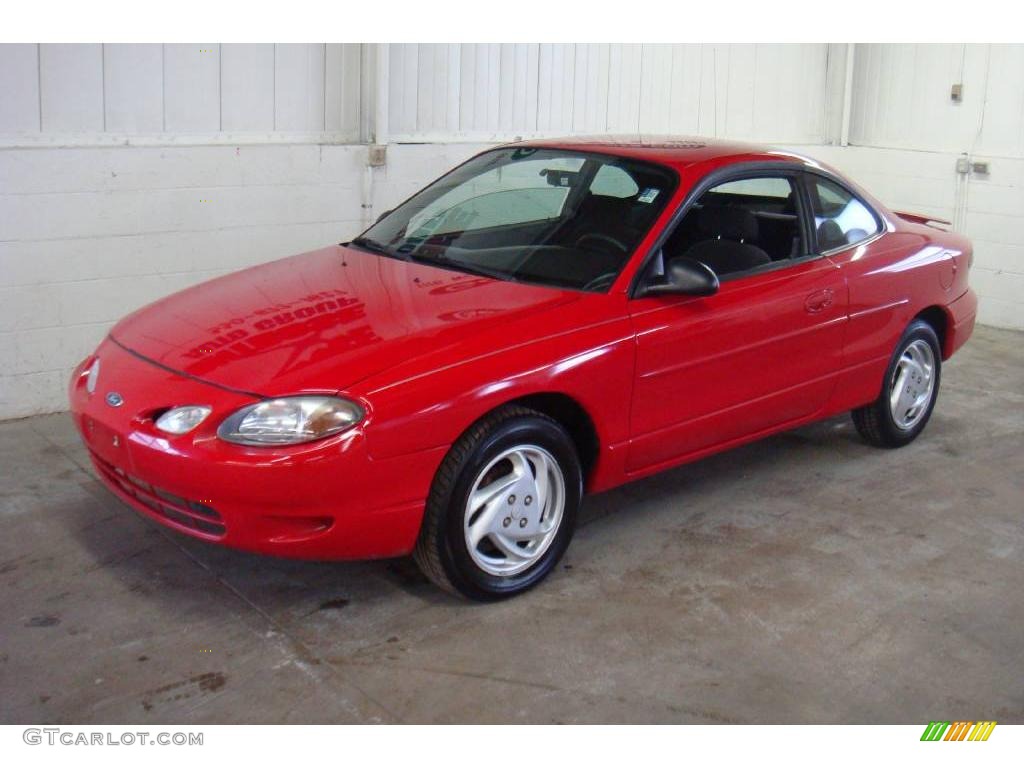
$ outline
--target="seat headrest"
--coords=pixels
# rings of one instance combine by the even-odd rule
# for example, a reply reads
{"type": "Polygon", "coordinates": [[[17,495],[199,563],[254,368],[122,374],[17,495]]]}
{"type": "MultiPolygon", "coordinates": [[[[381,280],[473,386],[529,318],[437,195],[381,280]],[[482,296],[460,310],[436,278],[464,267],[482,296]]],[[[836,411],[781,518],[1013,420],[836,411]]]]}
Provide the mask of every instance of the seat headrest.
{"type": "Polygon", "coordinates": [[[611,196],[588,193],[580,207],[580,214],[589,217],[595,217],[612,221],[621,221],[627,219],[634,208],[634,199],[628,198],[620,198],[611,196]]]}
{"type": "Polygon", "coordinates": [[[817,232],[818,247],[822,250],[830,250],[841,246],[847,243],[846,239],[841,228],[837,222],[831,219],[825,219],[819,226],[817,232]]]}
{"type": "Polygon", "coordinates": [[[703,232],[710,236],[745,242],[754,241],[758,238],[758,222],[753,213],[744,209],[724,206],[706,206],[698,213],[698,225],[703,232]]]}

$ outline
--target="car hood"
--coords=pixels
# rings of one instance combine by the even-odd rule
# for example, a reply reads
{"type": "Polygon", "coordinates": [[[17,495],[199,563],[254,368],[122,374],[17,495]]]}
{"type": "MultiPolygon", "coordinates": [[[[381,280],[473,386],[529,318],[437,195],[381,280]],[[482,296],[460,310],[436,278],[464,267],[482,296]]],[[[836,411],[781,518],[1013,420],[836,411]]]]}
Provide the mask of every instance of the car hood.
{"type": "Polygon", "coordinates": [[[126,317],[110,332],[115,343],[154,363],[214,384],[262,396],[343,389],[389,368],[467,341],[482,330],[578,300],[580,293],[503,281],[375,255],[353,248],[334,246],[254,267],[200,284],[158,301],[126,317]]]}

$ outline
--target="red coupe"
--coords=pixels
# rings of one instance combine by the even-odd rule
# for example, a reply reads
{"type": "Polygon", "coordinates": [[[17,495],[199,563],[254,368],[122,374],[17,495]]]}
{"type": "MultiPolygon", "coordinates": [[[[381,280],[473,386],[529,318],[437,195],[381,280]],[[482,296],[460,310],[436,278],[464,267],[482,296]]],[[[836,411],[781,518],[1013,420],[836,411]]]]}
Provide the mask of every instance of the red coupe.
{"type": "Polygon", "coordinates": [[[971,335],[978,301],[968,286],[970,243],[925,217],[893,212],[837,172],[806,158],[773,149],[707,140],[578,138],[524,142],[484,151],[408,199],[351,242],[247,269],[169,296],[126,317],[73,375],[69,391],[73,416],[102,480],[121,499],[151,519],[194,537],[255,552],[314,559],[393,557],[412,553],[430,580],[478,600],[514,595],[542,581],[569,546],[581,497],[769,434],[848,410],[864,439],[883,448],[908,444],[924,429],[936,402],[942,365],[971,335]]]}

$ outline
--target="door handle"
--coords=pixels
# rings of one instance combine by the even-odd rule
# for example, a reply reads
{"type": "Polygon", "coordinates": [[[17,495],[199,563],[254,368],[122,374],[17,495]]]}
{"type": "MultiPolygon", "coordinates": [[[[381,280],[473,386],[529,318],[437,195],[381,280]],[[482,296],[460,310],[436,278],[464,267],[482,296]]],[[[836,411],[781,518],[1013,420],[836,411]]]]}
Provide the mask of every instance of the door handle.
{"type": "Polygon", "coordinates": [[[824,289],[810,294],[805,300],[805,308],[807,312],[812,313],[820,312],[831,306],[834,302],[834,291],[831,289],[824,289]]]}

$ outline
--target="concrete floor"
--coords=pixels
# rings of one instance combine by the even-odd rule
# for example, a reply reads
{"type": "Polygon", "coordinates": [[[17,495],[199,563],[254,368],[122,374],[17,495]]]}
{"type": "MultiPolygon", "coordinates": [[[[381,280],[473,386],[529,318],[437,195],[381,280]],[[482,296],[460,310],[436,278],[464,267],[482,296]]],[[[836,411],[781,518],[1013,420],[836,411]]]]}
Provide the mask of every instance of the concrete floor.
{"type": "Polygon", "coordinates": [[[897,452],[872,449],[860,442],[847,417],[813,425],[586,500],[578,533],[562,566],[544,586],[521,598],[489,607],[457,601],[427,585],[409,561],[343,564],[288,562],[227,551],[178,536],[140,518],[109,495],[94,478],[65,414],[0,424],[0,721],[140,723],[295,722],[809,722],[924,723],[937,719],[1024,720],[1024,334],[983,329],[946,368],[937,412],[921,440],[897,452]]]}

